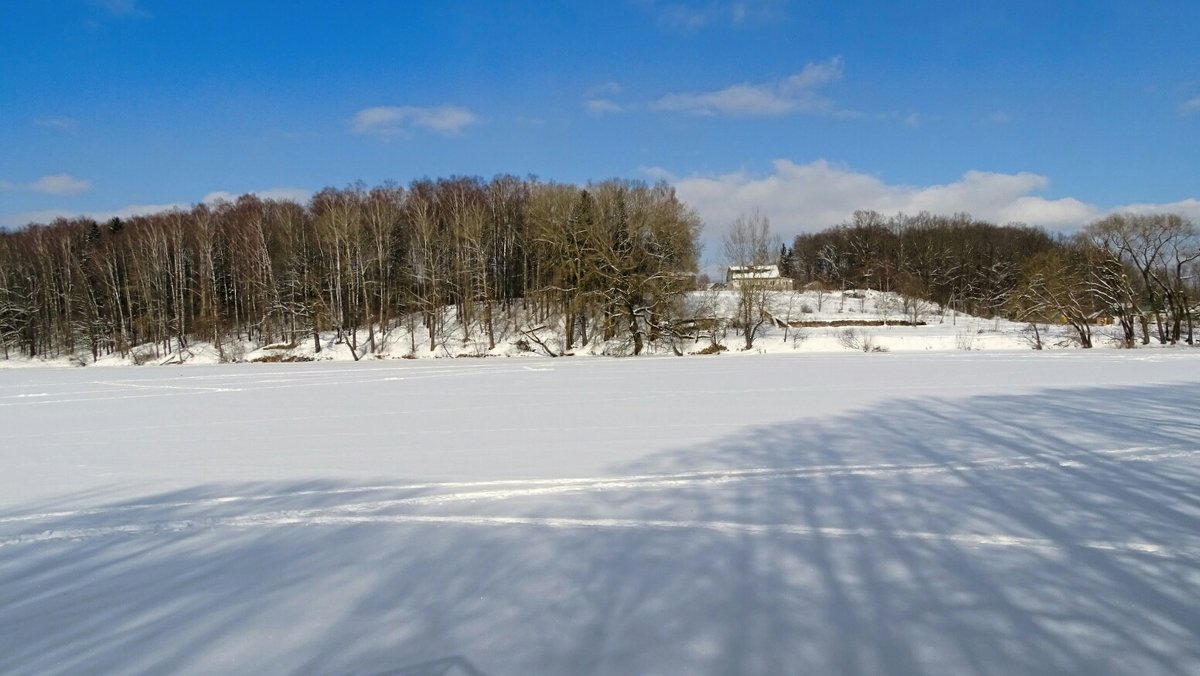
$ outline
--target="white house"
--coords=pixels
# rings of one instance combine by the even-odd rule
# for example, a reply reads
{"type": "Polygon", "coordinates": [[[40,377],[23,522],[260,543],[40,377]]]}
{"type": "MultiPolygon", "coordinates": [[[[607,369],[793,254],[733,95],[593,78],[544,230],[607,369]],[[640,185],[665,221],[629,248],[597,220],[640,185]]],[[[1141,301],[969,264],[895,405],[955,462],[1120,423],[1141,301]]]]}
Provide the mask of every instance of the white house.
{"type": "Polygon", "coordinates": [[[779,265],[730,266],[727,270],[726,277],[726,284],[731,288],[742,288],[750,286],[775,290],[793,290],[793,280],[780,274],[779,265]]]}

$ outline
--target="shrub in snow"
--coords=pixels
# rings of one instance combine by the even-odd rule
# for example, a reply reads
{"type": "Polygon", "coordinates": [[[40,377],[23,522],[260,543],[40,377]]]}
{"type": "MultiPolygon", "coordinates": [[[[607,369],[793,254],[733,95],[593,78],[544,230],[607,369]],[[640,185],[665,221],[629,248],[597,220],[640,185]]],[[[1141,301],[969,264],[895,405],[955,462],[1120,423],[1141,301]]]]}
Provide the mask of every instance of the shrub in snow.
{"type": "Polygon", "coordinates": [[[840,345],[849,349],[856,350],[860,350],[864,352],[886,352],[887,348],[876,344],[871,334],[864,332],[860,332],[852,328],[846,328],[838,334],[837,339],[840,345]]]}
{"type": "Polygon", "coordinates": [[[960,350],[970,351],[974,349],[974,345],[976,337],[968,332],[961,332],[956,335],[956,348],[960,350]]]}

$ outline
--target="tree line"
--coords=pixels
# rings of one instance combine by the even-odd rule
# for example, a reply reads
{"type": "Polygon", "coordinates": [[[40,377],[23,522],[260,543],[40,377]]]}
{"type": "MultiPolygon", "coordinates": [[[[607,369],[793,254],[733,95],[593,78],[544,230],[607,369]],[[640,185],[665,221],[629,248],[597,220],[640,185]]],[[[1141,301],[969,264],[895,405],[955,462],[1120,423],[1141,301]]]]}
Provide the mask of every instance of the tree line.
{"type": "Polygon", "coordinates": [[[819,233],[799,235],[779,252],[779,266],[800,284],[815,283],[844,288],[870,288],[933,301],[946,308],[984,317],[1002,316],[1029,324],[1040,347],[1037,323],[1069,324],[1080,346],[1092,347],[1094,325],[1110,322],[1118,328],[1117,340],[1126,347],[1152,342],[1192,344],[1200,241],[1195,224],[1176,214],[1114,214],[1091,223],[1071,237],[1053,236],[1041,229],[1018,224],[1000,226],[960,214],[945,216],[928,214],[885,216],[873,211],[857,211],[849,221],[819,233]]]}
{"type": "MultiPolygon", "coordinates": [[[[210,343],[223,353],[244,342],[297,344],[308,339],[320,353],[323,333],[358,357],[383,352],[402,335],[411,351],[450,349],[450,334],[492,347],[515,332],[552,355],[618,337],[633,355],[655,341],[689,339],[702,323],[684,301],[695,280],[701,222],[668,185],[612,180],[580,187],[501,175],[489,181],[467,177],[325,189],[304,203],[245,195],[235,200],[103,222],[86,218],[64,219],[0,234],[0,349],[5,357],[128,355],[135,346],[148,346],[155,356],[187,349],[196,340],[210,343]]],[[[1176,215],[1116,214],[1094,222],[1073,237],[1053,236],[1038,227],[990,224],[964,214],[893,216],[859,210],[846,222],[819,233],[798,235],[790,248],[775,241],[781,270],[801,285],[891,291],[969,314],[1028,322],[1039,345],[1038,323],[1069,324],[1080,345],[1090,347],[1096,322],[1113,322],[1122,344],[1192,342],[1200,242],[1194,223],[1176,215]]],[[[770,237],[766,217],[755,212],[732,223],[723,244],[730,265],[770,263],[770,237]]],[[[766,300],[744,292],[735,323],[756,329],[764,323],[766,300]]]]}
{"type": "Polygon", "coordinates": [[[518,330],[536,342],[544,326],[565,327],[561,349],[569,350],[597,339],[624,338],[635,355],[649,342],[679,330],[678,309],[682,294],[692,288],[698,253],[699,218],[679,200],[669,185],[613,180],[581,187],[499,175],[491,181],[460,177],[370,187],[360,184],[318,192],[306,203],[245,195],[233,201],[103,222],[78,217],[0,234],[0,350],[32,356],[128,354],[135,345],[150,345],[156,354],[186,349],[195,340],[210,342],[220,350],[245,340],[265,344],[311,340],[319,353],[322,332],[330,332],[358,358],[383,350],[397,328],[404,327],[414,352],[419,334],[432,350],[445,345],[450,318],[467,338],[482,339],[495,348],[498,331],[518,330]]]}

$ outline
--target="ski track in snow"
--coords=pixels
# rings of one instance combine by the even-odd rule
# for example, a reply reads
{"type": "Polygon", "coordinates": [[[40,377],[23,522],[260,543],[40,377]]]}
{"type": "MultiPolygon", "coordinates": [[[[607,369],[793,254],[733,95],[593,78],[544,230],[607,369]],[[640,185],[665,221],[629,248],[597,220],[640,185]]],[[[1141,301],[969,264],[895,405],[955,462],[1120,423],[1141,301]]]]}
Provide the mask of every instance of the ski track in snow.
{"type": "MultiPolygon", "coordinates": [[[[359,386],[385,382],[398,384],[414,381],[457,379],[479,376],[550,373],[560,369],[580,368],[587,364],[587,360],[567,361],[558,360],[555,364],[534,366],[513,364],[433,366],[415,365],[389,366],[367,369],[315,369],[285,373],[229,373],[142,378],[137,381],[113,379],[88,382],[102,389],[76,389],[68,391],[8,394],[0,395],[0,408],[122,401],[126,400],[235,393],[248,393],[316,387],[359,386]],[[201,384],[213,381],[220,384],[210,385],[201,384]]],[[[861,384],[824,383],[756,386],[751,390],[731,390],[727,388],[673,390],[655,389],[654,397],[678,395],[699,396],[705,395],[732,396],[740,393],[755,394],[784,394],[816,390],[829,393],[864,390],[861,384]]],[[[971,392],[977,387],[972,383],[940,385],[944,392],[971,392]]],[[[891,384],[888,389],[893,392],[922,391],[926,387],[921,384],[891,384]]],[[[616,397],[591,399],[593,404],[629,400],[629,392],[616,397]]],[[[652,357],[642,361],[669,360],[675,357],[652,357]]],[[[1117,359],[1106,355],[1097,361],[1117,359]]],[[[820,355],[808,357],[809,361],[820,359],[820,355]]],[[[1000,356],[992,363],[1004,361],[1000,356]]],[[[24,387],[15,384],[6,388],[24,387]]]]}
{"type": "Polygon", "coordinates": [[[883,479],[1004,471],[1075,471],[1087,468],[1093,459],[1101,458],[1109,462],[1156,462],[1200,455],[1200,449],[1131,447],[1085,451],[1031,454],[1023,457],[990,457],[951,463],[847,465],[819,465],[789,468],[757,468],[601,477],[434,482],[291,491],[260,495],[234,495],[184,501],[145,503],[18,515],[0,516],[0,525],[118,515],[161,509],[181,509],[253,504],[294,498],[430,490],[431,494],[375,500],[357,501],[306,509],[278,509],[257,514],[250,513],[80,527],[60,527],[0,537],[0,547],[128,535],[149,535],[211,529],[238,529],[292,526],[340,526],[366,524],[404,525],[515,526],[566,529],[638,529],[711,531],[729,534],[782,535],[801,537],[910,539],[985,547],[1060,549],[1080,548],[1172,558],[1200,558],[1200,539],[1167,545],[1153,543],[1098,540],[1067,542],[1003,534],[950,533],[862,528],[814,527],[796,523],[758,524],[723,521],[639,519],[597,519],[542,516],[379,514],[388,509],[465,502],[493,502],[538,496],[632,490],[657,490],[758,481],[809,480],[853,476],[883,479]]]}
{"type": "Polygon", "coordinates": [[[53,530],[0,538],[0,547],[27,544],[80,540],[121,535],[154,535],[213,529],[241,529],[290,526],[318,527],[378,524],[403,525],[517,526],[562,529],[587,529],[620,530],[631,529],[712,531],[725,534],[838,538],[876,538],[954,543],[968,546],[1031,549],[1071,549],[1078,548],[1168,558],[1200,558],[1200,540],[1169,546],[1149,542],[1097,540],[1061,541],[1013,535],[973,533],[945,533],[867,528],[814,527],[798,524],[758,524],[727,521],[543,517],[475,515],[424,515],[406,514],[388,515],[328,514],[321,510],[284,511],[252,515],[125,524],[101,527],[53,530]]]}
{"type": "Polygon", "coordinates": [[[301,372],[283,377],[272,377],[268,374],[236,374],[202,375],[167,378],[147,378],[137,382],[118,380],[93,381],[89,383],[107,389],[89,389],[52,393],[21,394],[0,396],[0,400],[13,399],[18,401],[0,402],[0,407],[31,405],[47,405],[231,392],[254,392],[318,386],[361,385],[382,382],[400,382],[488,375],[551,372],[552,368],[537,368],[525,366],[477,366],[473,368],[397,368],[366,371],[346,369],[301,372]],[[165,384],[185,381],[234,380],[229,386],[180,385],[165,384]],[[152,391],[138,394],[126,394],[131,390],[152,391]],[[353,374],[358,377],[346,379],[345,374],[353,374]],[[25,401],[35,396],[38,401],[25,401]],[[256,378],[248,382],[240,379],[256,378]]]}

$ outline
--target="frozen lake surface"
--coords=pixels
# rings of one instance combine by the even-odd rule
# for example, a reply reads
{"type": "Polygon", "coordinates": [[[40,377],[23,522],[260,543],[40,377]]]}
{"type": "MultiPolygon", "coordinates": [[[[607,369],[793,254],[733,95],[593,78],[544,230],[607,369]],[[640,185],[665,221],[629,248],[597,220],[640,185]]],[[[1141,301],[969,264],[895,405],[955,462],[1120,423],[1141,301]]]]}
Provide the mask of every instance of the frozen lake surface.
{"type": "Polygon", "coordinates": [[[627,359],[480,359],[153,368],[21,369],[0,371],[0,673],[579,674],[1200,674],[1200,351],[1165,349],[1103,352],[771,355],[627,359]]]}

